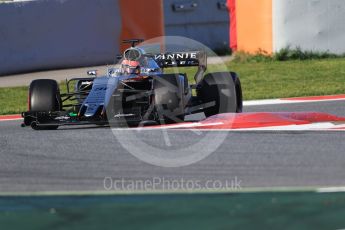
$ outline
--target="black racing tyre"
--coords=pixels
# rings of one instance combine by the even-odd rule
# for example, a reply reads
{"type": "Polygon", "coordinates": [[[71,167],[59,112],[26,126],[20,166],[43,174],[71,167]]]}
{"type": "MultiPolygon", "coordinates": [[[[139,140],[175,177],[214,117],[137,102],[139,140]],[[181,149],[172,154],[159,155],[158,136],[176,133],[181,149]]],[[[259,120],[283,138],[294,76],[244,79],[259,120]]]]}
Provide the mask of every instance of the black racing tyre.
{"type": "MultiPolygon", "coordinates": [[[[204,109],[205,116],[207,117],[221,113],[234,113],[242,111],[242,95],[238,98],[236,90],[236,83],[233,78],[231,73],[225,72],[219,72],[215,73],[211,73],[207,74],[201,82],[197,90],[197,96],[207,108],[204,109]]],[[[240,88],[240,83],[238,79],[237,84],[240,88]]]]}
{"type": "Polygon", "coordinates": [[[183,91],[179,84],[179,75],[173,74],[163,74],[154,78],[153,86],[154,92],[154,103],[155,109],[158,115],[158,119],[160,123],[164,123],[167,124],[180,122],[184,120],[184,109],[182,105],[183,96],[183,91]]]}
{"type": "MultiPolygon", "coordinates": [[[[35,80],[30,84],[29,93],[29,112],[42,112],[57,111],[61,111],[62,103],[58,84],[55,80],[45,79],[38,79],[40,80],[35,80]]],[[[58,126],[38,126],[34,129],[49,129],[49,130],[58,128],[58,126]]]]}
{"type": "Polygon", "coordinates": [[[241,113],[243,110],[243,99],[241,83],[239,78],[236,72],[230,72],[231,75],[233,79],[235,85],[236,95],[236,101],[237,105],[236,109],[236,113],[241,113]]]}

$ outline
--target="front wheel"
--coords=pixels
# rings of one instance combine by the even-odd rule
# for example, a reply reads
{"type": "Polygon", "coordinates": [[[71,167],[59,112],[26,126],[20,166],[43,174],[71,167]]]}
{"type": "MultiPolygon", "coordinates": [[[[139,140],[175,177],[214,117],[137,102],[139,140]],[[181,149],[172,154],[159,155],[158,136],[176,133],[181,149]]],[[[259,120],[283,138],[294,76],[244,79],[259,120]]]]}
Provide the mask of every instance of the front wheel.
{"type": "MultiPolygon", "coordinates": [[[[29,101],[28,99],[29,107],[29,112],[48,112],[61,111],[62,103],[58,84],[55,80],[45,79],[38,79],[40,80],[35,80],[30,84],[29,93],[29,101]]],[[[59,127],[54,125],[52,126],[39,126],[34,120],[31,125],[33,129],[38,130],[53,130],[59,127]]]]}

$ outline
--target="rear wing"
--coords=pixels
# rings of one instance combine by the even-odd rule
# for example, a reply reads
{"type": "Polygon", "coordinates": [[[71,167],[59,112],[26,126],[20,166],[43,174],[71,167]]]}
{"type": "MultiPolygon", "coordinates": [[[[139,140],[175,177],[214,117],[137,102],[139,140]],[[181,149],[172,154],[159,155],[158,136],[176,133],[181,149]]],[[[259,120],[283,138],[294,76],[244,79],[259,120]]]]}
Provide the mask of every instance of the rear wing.
{"type": "Polygon", "coordinates": [[[191,51],[187,52],[178,52],[164,53],[153,55],[153,57],[156,62],[161,68],[176,67],[190,67],[197,66],[201,67],[206,70],[207,64],[207,56],[205,52],[201,51],[191,51]]]}
{"type": "Polygon", "coordinates": [[[191,51],[187,52],[177,52],[165,53],[153,55],[153,57],[156,62],[159,66],[160,68],[175,67],[191,67],[196,66],[199,68],[198,69],[194,77],[196,84],[199,84],[203,78],[205,72],[207,68],[207,56],[205,52],[201,51],[191,51]]]}

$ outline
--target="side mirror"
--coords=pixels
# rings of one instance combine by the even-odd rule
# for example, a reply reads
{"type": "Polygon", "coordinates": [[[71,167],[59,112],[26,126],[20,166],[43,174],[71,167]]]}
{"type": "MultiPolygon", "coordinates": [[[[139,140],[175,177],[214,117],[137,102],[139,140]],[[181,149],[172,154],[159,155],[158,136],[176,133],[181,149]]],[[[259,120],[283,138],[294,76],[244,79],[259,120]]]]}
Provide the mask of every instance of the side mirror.
{"type": "Polygon", "coordinates": [[[87,75],[92,76],[97,76],[97,70],[89,70],[91,71],[87,71],[87,75]]]}

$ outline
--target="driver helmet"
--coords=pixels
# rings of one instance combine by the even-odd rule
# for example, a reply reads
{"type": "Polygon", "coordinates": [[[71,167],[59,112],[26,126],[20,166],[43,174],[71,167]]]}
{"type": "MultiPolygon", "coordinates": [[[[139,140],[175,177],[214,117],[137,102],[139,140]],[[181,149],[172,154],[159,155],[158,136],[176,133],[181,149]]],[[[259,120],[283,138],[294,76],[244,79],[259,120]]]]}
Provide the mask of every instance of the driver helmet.
{"type": "Polygon", "coordinates": [[[140,65],[139,61],[133,61],[125,59],[125,60],[122,61],[121,66],[123,72],[129,74],[140,74],[140,65]]]}

